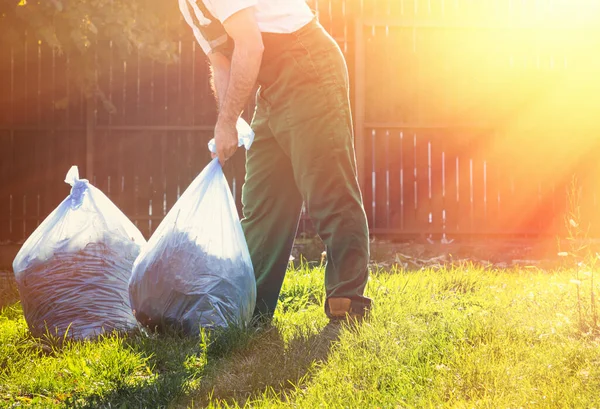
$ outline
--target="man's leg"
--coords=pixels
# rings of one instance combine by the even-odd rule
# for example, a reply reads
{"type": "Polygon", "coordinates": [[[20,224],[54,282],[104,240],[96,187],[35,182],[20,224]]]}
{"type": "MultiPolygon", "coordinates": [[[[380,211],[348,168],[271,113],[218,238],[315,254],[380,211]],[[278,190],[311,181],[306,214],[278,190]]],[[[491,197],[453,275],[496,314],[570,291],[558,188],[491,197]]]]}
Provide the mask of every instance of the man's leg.
{"type": "Polygon", "coordinates": [[[302,199],[295,183],[290,159],[284,152],[274,138],[269,126],[269,114],[267,104],[259,103],[252,125],[256,135],[254,142],[247,154],[245,182],[242,189],[243,217],[242,224],[253,265],[257,284],[257,303],[254,316],[269,321],[275,310],[281,286],[283,282],[295,236],[302,204],[302,199]]]}
{"type": "Polygon", "coordinates": [[[363,315],[372,301],[363,295],[368,278],[369,242],[367,222],[357,179],[352,124],[348,94],[348,82],[346,66],[340,50],[322,30],[314,29],[299,36],[298,41],[292,49],[287,67],[282,72],[278,89],[270,92],[277,110],[273,118],[273,131],[282,148],[290,155],[297,185],[308,206],[309,213],[317,231],[327,248],[326,285],[327,300],[325,304],[326,312],[332,319],[349,314],[363,315]]]}

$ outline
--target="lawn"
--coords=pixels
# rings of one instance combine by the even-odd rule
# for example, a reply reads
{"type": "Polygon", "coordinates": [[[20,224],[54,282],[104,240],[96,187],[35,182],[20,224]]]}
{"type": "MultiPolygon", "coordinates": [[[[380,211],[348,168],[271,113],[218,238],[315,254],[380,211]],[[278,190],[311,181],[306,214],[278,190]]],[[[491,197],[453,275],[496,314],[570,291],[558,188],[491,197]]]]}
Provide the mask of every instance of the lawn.
{"type": "Polygon", "coordinates": [[[542,271],[537,269],[494,270],[468,266],[413,272],[383,270],[372,274],[367,293],[377,301],[370,318],[358,326],[328,326],[322,310],[322,268],[306,266],[290,270],[285,283],[274,327],[260,330],[232,330],[219,334],[205,334],[201,339],[186,339],[175,336],[111,335],[93,342],[73,343],[52,339],[31,339],[18,304],[5,307],[0,314],[0,407],[108,407],[115,408],[198,407],[399,408],[565,408],[600,408],[600,340],[590,333],[582,332],[578,323],[578,303],[573,270],[542,271]]]}

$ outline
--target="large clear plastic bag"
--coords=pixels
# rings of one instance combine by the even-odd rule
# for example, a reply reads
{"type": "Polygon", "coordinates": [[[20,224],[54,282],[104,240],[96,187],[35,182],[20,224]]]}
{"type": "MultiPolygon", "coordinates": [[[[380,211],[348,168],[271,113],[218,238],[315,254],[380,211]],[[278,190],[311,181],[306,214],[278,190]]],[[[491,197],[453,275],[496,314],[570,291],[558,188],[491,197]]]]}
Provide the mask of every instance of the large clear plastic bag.
{"type": "MultiPolygon", "coordinates": [[[[177,330],[189,335],[198,335],[201,328],[213,328],[247,324],[251,318],[256,302],[256,284],[252,265],[234,201],[218,160],[211,161],[185,191],[158,227],[135,262],[129,287],[131,303],[136,317],[141,324],[153,330],[177,330]]],[[[242,143],[248,148],[251,141],[242,143]]]]}
{"type": "Polygon", "coordinates": [[[134,260],[146,242],[139,230],[102,192],[84,179],[79,179],[77,167],[72,167],[64,181],[72,186],[70,194],[40,225],[25,242],[12,263],[19,290],[25,318],[33,335],[40,336],[48,332],[55,335],[81,339],[93,337],[109,331],[128,331],[138,326],[129,303],[128,285],[134,260]]]}

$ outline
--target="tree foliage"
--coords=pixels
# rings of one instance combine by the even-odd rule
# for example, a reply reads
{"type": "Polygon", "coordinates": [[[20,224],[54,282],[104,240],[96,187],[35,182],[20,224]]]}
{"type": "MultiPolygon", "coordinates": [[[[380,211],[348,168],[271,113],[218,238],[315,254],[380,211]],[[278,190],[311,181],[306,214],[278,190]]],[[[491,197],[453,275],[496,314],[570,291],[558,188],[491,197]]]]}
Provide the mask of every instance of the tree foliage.
{"type": "Polygon", "coordinates": [[[98,87],[98,62],[106,58],[126,59],[133,53],[139,53],[141,57],[147,57],[164,62],[173,61],[176,57],[175,40],[181,28],[176,0],[0,0],[0,47],[13,47],[33,39],[45,43],[61,54],[67,54],[77,82],[83,89],[87,96],[98,95],[102,98],[101,91],[98,87]]]}

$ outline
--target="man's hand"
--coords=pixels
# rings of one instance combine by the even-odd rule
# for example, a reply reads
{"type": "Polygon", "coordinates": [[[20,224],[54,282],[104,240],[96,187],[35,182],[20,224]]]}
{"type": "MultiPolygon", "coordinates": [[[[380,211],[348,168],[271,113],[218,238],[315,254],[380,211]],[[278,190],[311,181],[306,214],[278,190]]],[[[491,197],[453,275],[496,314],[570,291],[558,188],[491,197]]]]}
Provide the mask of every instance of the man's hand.
{"type": "Polygon", "coordinates": [[[221,164],[221,166],[234,154],[238,147],[238,135],[235,122],[219,119],[215,127],[214,133],[216,149],[216,154],[211,154],[212,158],[218,157],[221,164]]]}

